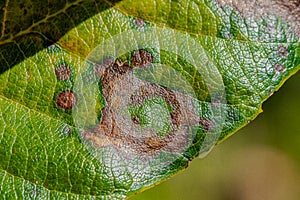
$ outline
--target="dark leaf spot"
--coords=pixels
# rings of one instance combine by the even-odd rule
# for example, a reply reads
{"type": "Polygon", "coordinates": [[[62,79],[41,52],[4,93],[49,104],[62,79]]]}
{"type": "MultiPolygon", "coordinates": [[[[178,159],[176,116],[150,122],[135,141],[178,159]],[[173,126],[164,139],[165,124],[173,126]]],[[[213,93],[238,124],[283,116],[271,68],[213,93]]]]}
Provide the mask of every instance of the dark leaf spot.
{"type": "Polygon", "coordinates": [[[203,119],[200,119],[199,123],[203,128],[205,131],[209,131],[212,130],[213,126],[214,128],[214,123],[209,119],[207,118],[203,119]]]}
{"type": "Polygon", "coordinates": [[[279,72],[280,73],[284,72],[285,69],[281,63],[276,63],[274,66],[275,71],[279,72]]]}
{"type": "Polygon", "coordinates": [[[279,46],[278,49],[279,56],[282,58],[286,58],[288,55],[288,50],[283,46],[279,46]]]}
{"type": "Polygon", "coordinates": [[[65,65],[61,65],[59,66],[55,69],[55,73],[58,80],[63,80],[63,81],[67,80],[72,76],[72,72],[70,68],[71,67],[69,67],[65,65]]]}
{"type": "Polygon", "coordinates": [[[151,63],[153,63],[153,57],[151,53],[145,50],[141,49],[140,49],[136,51],[135,51],[133,55],[132,56],[131,61],[133,65],[133,66],[142,68],[146,68],[146,67],[150,66],[151,63]]]}
{"type": "Polygon", "coordinates": [[[75,104],[76,104],[77,100],[77,98],[73,92],[69,90],[66,90],[58,94],[57,99],[56,97],[56,102],[57,106],[65,110],[67,110],[72,109],[75,104]]]}
{"type": "Polygon", "coordinates": [[[141,124],[140,123],[139,119],[137,115],[134,115],[132,118],[133,123],[137,124],[141,124]]]}

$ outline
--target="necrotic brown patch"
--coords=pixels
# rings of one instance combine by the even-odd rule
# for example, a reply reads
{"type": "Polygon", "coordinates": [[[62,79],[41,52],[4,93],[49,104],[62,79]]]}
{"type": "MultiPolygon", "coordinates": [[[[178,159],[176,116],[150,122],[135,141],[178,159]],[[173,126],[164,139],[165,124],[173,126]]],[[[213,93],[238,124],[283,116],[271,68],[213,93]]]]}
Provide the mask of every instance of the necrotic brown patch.
{"type": "Polygon", "coordinates": [[[63,109],[66,110],[72,109],[75,104],[76,104],[77,100],[77,98],[73,92],[69,90],[65,90],[65,91],[59,93],[56,99],[56,103],[58,107],[63,109]]]}
{"type": "Polygon", "coordinates": [[[178,152],[183,149],[188,145],[189,139],[188,130],[188,126],[192,125],[199,124],[199,118],[192,106],[192,98],[189,96],[153,83],[147,82],[137,78],[133,74],[133,67],[139,67],[143,68],[153,62],[153,57],[147,50],[138,50],[134,52],[131,62],[133,66],[128,65],[126,61],[122,62],[115,60],[113,64],[111,62],[98,64],[95,68],[95,73],[101,78],[102,90],[106,105],[102,110],[102,117],[100,122],[97,126],[82,133],[82,139],[90,141],[96,147],[106,147],[111,146],[116,148],[126,154],[135,154],[142,156],[156,155],[159,151],[178,152]],[[137,106],[141,105],[147,100],[153,99],[151,98],[163,98],[169,107],[171,108],[169,121],[171,126],[171,131],[162,137],[150,129],[141,130],[140,122],[138,117],[124,114],[129,106],[137,106]]]}
{"type": "Polygon", "coordinates": [[[145,68],[151,65],[152,62],[153,64],[153,57],[151,53],[145,50],[141,49],[140,49],[136,51],[135,51],[133,55],[132,56],[131,61],[133,65],[133,66],[143,68],[145,68]]]}
{"type": "Polygon", "coordinates": [[[58,80],[62,80],[64,81],[70,79],[71,75],[72,77],[72,72],[70,68],[71,67],[69,67],[65,65],[61,65],[59,66],[55,69],[55,73],[58,80]]]}

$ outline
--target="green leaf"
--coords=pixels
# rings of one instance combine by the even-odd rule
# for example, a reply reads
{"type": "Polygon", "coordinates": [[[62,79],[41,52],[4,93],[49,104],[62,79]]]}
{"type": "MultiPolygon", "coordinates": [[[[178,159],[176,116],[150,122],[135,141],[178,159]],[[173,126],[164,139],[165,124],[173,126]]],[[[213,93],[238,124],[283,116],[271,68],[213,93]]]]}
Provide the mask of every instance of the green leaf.
{"type": "MultiPolygon", "coordinates": [[[[292,12],[289,16],[275,13],[268,7],[261,7],[265,14],[249,13],[245,7],[223,2],[197,0],[189,1],[172,1],[124,0],[112,7],[112,2],[83,0],[50,5],[35,1],[30,4],[6,2],[2,5],[2,29],[0,41],[1,50],[0,99],[0,195],[5,199],[17,198],[32,199],[122,199],[156,184],[186,168],[193,158],[206,155],[214,145],[228,137],[255,118],[261,111],[262,103],[300,68],[299,26],[289,22],[296,17],[292,12]],[[33,11],[42,8],[39,14],[33,11]]],[[[287,8],[281,8],[284,14],[287,8]]]]}

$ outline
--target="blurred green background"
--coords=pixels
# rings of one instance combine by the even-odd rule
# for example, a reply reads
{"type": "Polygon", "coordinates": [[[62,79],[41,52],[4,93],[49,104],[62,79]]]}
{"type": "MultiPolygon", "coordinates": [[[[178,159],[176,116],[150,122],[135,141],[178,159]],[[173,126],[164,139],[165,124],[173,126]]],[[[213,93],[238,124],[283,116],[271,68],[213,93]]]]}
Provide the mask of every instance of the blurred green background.
{"type": "Polygon", "coordinates": [[[255,120],[222,143],[215,147],[213,151],[204,159],[196,158],[186,170],[157,186],[130,198],[130,200],[153,200],[157,199],[170,200],[276,200],[300,200],[300,80],[300,72],[291,78],[284,84],[282,88],[263,104],[263,108],[264,112],[258,116],[255,120]]]}

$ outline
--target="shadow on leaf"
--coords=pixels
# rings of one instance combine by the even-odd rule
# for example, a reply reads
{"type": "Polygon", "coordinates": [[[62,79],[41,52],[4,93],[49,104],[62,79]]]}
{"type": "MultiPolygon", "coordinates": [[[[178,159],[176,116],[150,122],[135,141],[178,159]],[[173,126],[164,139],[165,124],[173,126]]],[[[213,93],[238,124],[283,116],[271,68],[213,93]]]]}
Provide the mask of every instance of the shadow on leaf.
{"type": "Polygon", "coordinates": [[[63,36],[70,30],[82,22],[96,14],[110,8],[112,5],[121,0],[112,0],[108,1],[102,0],[71,0],[65,1],[55,0],[51,1],[35,0],[29,1],[24,0],[20,1],[2,1],[0,4],[0,18],[2,22],[0,25],[0,73],[4,72],[20,62],[59,40],[63,36]]]}

